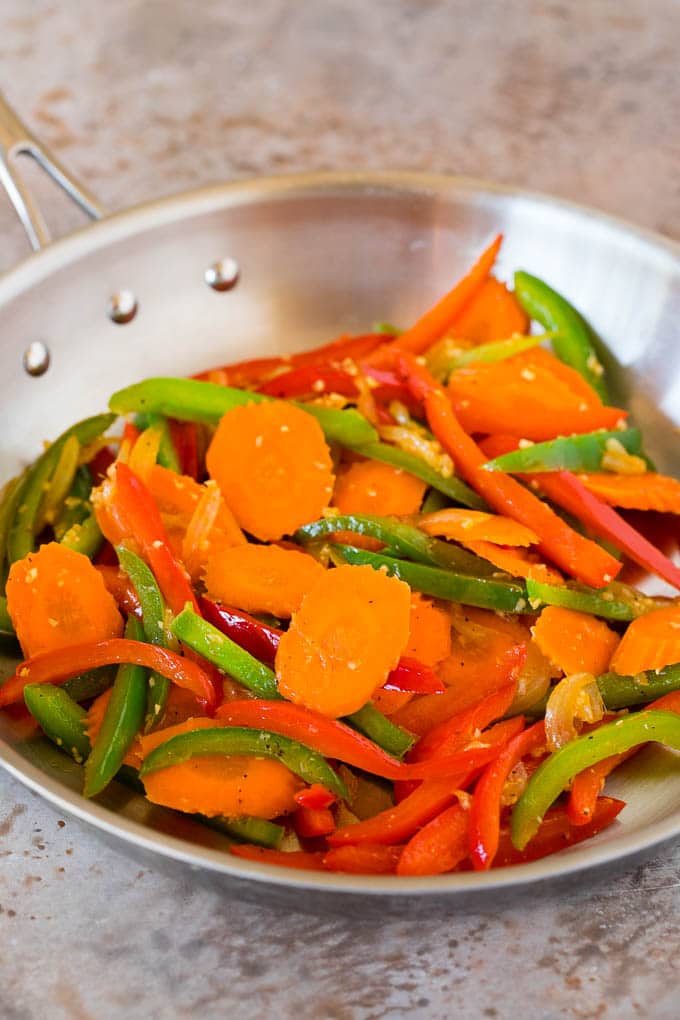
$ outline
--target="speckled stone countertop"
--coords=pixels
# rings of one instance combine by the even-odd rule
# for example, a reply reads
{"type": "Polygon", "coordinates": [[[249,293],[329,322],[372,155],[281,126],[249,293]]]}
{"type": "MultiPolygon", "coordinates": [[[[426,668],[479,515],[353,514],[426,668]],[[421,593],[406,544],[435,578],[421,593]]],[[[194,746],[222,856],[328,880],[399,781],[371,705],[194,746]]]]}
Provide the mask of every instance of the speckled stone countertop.
{"type": "MultiPolygon", "coordinates": [[[[207,182],[258,174],[322,168],[401,168],[462,173],[538,189],[599,207],[676,238],[680,237],[680,8],[674,0],[592,0],[574,3],[531,0],[372,0],[263,0],[245,5],[228,0],[89,0],[1,0],[0,9],[1,86],[28,122],[111,209],[207,182]]],[[[295,1017],[299,1020],[372,1020],[401,1017],[674,1018],[679,1014],[680,843],[611,875],[584,875],[576,885],[530,891],[508,903],[449,903],[447,911],[361,920],[335,913],[296,913],[239,899],[186,871],[131,859],[122,844],[110,849],[98,833],[54,810],[0,771],[0,1016],[5,1020],[71,1020],[295,1017]]],[[[0,269],[8,268],[26,252],[26,243],[8,205],[0,198],[0,269]]],[[[79,215],[40,180],[35,186],[56,235],[79,224],[79,215]]]]}

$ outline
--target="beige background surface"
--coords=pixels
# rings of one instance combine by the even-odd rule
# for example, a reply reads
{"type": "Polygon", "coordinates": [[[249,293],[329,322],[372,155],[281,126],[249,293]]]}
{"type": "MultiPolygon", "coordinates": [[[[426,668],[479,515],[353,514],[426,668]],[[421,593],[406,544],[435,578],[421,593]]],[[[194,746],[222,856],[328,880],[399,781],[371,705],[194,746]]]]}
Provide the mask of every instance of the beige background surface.
{"type": "MultiPolygon", "coordinates": [[[[316,168],[407,168],[469,174],[575,198],[680,239],[680,5],[672,0],[455,2],[440,0],[261,0],[250,4],[148,0],[0,0],[0,85],[30,124],[112,209],[189,187],[229,178],[316,168]]],[[[9,1020],[33,1020],[48,1013],[57,1020],[295,1016],[298,1020],[406,1017],[624,1018],[677,1016],[680,846],[670,847],[616,875],[583,876],[580,888],[530,891],[510,904],[455,905],[432,916],[373,919],[294,913],[237,901],[189,873],[162,874],[153,863],[137,864],[121,846],[110,850],[92,830],[59,815],[0,771],[0,1016],[9,1020]]],[[[8,268],[26,252],[26,243],[8,205],[0,199],[0,269],[8,268]]],[[[80,223],[78,214],[40,180],[36,186],[56,234],[80,223]]]]}

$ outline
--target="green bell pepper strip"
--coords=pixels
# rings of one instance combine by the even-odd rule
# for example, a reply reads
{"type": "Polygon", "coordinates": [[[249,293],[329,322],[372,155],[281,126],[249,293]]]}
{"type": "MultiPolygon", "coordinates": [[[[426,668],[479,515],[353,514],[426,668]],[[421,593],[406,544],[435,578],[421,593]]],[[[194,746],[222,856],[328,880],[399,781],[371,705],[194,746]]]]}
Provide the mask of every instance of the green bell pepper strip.
{"type": "Polygon", "coordinates": [[[390,754],[400,760],[415,743],[418,738],[401,727],[392,722],[370,703],[348,716],[343,720],[390,754]]]}
{"type": "MultiPolygon", "coordinates": [[[[138,597],[142,613],[142,626],[146,640],[151,644],[169,647],[165,630],[165,607],[159,587],[151,570],[143,560],[124,546],[118,545],[116,551],[120,565],[127,574],[138,597]]],[[[149,675],[144,730],[148,733],[164,714],[171,685],[170,681],[155,671],[149,675]]]]}
{"type": "Polygon", "coordinates": [[[7,546],[10,529],[15,519],[23,486],[28,470],[27,468],[23,473],[11,479],[4,485],[0,498],[0,583],[3,589],[7,576],[7,546]]]}
{"type": "Polygon", "coordinates": [[[81,445],[77,438],[72,435],[63,444],[44,492],[35,524],[34,531],[39,534],[47,524],[52,525],[57,517],[63,504],[69,493],[75,478],[81,453],[81,445]]]}
{"type": "MultiPolygon", "coordinates": [[[[124,757],[141,728],[143,723],[147,697],[147,670],[142,667],[130,664],[122,664],[118,669],[109,701],[106,708],[101,728],[85,766],[84,796],[91,797],[101,792],[116,775],[123,763],[124,757]]],[[[129,616],[125,630],[125,637],[138,641],[143,640],[143,629],[135,616],[129,616]]]]}
{"type": "Polygon", "coordinates": [[[655,670],[644,671],[634,676],[621,675],[611,672],[600,675],[596,680],[606,708],[611,711],[647,704],[665,695],[680,689],[680,662],[655,670]]]}
{"type": "Polygon", "coordinates": [[[580,313],[561,295],[540,279],[524,271],[517,271],[514,277],[515,296],[528,315],[554,334],[552,342],[553,349],[558,358],[576,370],[598,394],[604,403],[608,403],[608,395],[603,376],[603,367],[600,362],[594,344],[592,331],[580,313]]]}
{"type": "Polygon", "coordinates": [[[323,518],[302,527],[293,536],[293,540],[303,544],[342,531],[348,531],[376,538],[389,548],[389,555],[406,558],[430,566],[436,566],[475,576],[490,576],[498,573],[493,565],[459,546],[430,537],[416,527],[396,518],[364,514],[341,514],[323,518]]]}
{"type": "Polygon", "coordinates": [[[321,755],[297,741],[263,730],[254,730],[242,727],[217,727],[197,730],[177,735],[154,749],[145,759],[140,772],[142,778],[159,769],[186,762],[196,756],[213,754],[262,757],[266,757],[281,761],[289,770],[310,784],[319,783],[344,800],[349,796],[344,783],[321,755]]]}
{"type": "Polygon", "coordinates": [[[544,340],[553,338],[555,333],[546,333],[541,335],[525,336],[518,336],[482,344],[468,349],[462,349],[456,345],[455,339],[446,338],[433,346],[425,356],[428,369],[439,382],[445,383],[452,371],[477,363],[491,363],[501,361],[539,346],[544,340]]]}
{"type": "Polygon", "coordinates": [[[411,588],[436,598],[502,612],[517,613],[529,613],[533,611],[528,602],[526,590],[523,585],[473,577],[419,564],[415,564],[395,558],[343,545],[335,545],[334,549],[350,564],[369,565],[377,569],[386,568],[388,574],[399,578],[407,583],[411,588]]]}
{"type": "Polygon", "coordinates": [[[223,671],[230,675],[245,687],[264,699],[280,699],[274,672],[231,639],[190,609],[186,607],[172,622],[171,629],[176,638],[223,671]]]}
{"type": "Polygon", "coordinates": [[[655,741],[680,751],[680,716],[674,713],[660,710],[651,710],[623,717],[577,738],[550,755],[532,775],[522,795],[513,809],[511,820],[511,835],[514,846],[519,850],[523,850],[537,831],[547,810],[577,774],[606,758],[619,754],[649,741],[655,741]]]}
{"type": "Polygon", "coordinates": [[[85,465],[81,465],[77,470],[70,490],[53,524],[54,535],[57,541],[61,541],[62,537],[76,524],[80,524],[91,514],[92,510],[89,500],[92,487],[92,477],[89,468],[85,465]]]}
{"type": "Polygon", "coordinates": [[[591,472],[606,470],[602,465],[602,459],[607,451],[607,444],[613,440],[621,444],[628,453],[642,457],[641,433],[638,429],[633,428],[623,431],[599,431],[569,436],[535,444],[500,456],[486,463],[483,469],[489,471],[503,471],[509,473],[541,473],[564,470],[591,472]]]}
{"type": "Polygon", "coordinates": [[[451,501],[444,494],[433,488],[429,488],[422,503],[421,510],[422,514],[437,512],[443,509],[450,507],[451,501]]]}
{"type": "Polygon", "coordinates": [[[85,729],[88,713],[70,697],[63,687],[50,684],[35,684],[27,686],[24,690],[24,699],[27,709],[39,724],[48,738],[73,757],[76,762],[81,763],[90,755],[90,741],[85,729]]]}
{"type": "Polygon", "coordinates": [[[75,523],[65,532],[60,540],[60,544],[67,548],[80,553],[91,559],[97,554],[104,541],[102,533],[94,513],[90,513],[80,523],[75,523]]]}
{"type": "Polygon", "coordinates": [[[157,463],[166,468],[181,475],[181,467],[175,446],[173,442],[168,421],[164,415],[144,414],[139,414],[135,416],[134,423],[137,429],[141,432],[150,427],[158,427],[161,434],[157,458],[157,463]]]}
{"type": "Polygon", "coordinates": [[[35,549],[35,531],[46,486],[49,482],[64,445],[73,435],[83,446],[97,438],[112,424],[116,417],[112,414],[104,414],[89,418],[77,423],[63,433],[47,449],[27,470],[18,488],[18,496],[14,518],[8,532],[7,545],[7,555],[10,563],[23,558],[35,549]]]}
{"type": "Polygon", "coordinates": [[[238,841],[274,849],[279,849],[285,834],[285,827],[265,819],[249,816],[234,817],[218,816],[212,818],[197,814],[192,817],[202,824],[211,829],[238,841]]]}
{"type": "Polygon", "coordinates": [[[368,458],[377,460],[401,469],[420,479],[458,504],[471,508],[485,511],[489,509],[487,504],[472,488],[455,476],[445,477],[435,470],[421,456],[380,441],[374,441],[361,444],[344,443],[347,448],[368,458]]]}
{"type": "MultiPolygon", "coordinates": [[[[614,711],[646,705],[670,693],[680,690],[680,662],[655,670],[644,671],[633,676],[616,674],[612,672],[602,674],[595,679],[606,709],[610,711],[614,711]]],[[[526,714],[534,719],[544,716],[550,691],[527,710],[526,714]]]]}
{"type": "Polygon", "coordinates": [[[597,589],[568,584],[556,586],[549,585],[527,578],[526,588],[530,606],[532,611],[538,611],[543,605],[551,605],[571,609],[607,619],[623,621],[630,621],[654,609],[662,607],[665,603],[657,601],[621,584],[614,583],[603,589],[597,589]]]}
{"type": "MultiPolygon", "coordinates": [[[[216,424],[233,407],[275,399],[262,394],[189,379],[160,377],[148,379],[114,393],[109,402],[110,409],[118,415],[133,412],[146,412],[152,414],[161,414],[181,420],[216,424]]],[[[338,443],[344,446],[362,445],[377,440],[377,432],[357,410],[341,410],[293,402],[297,406],[317,419],[328,441],[338,443]]]]}
{"type": "Polygon", "coordinates": [[[398,336],[402,331],[392,324],[384,321],[380,321],[373,324],[373,332],[384,335],[393,336],[398,336]]]}
{"type": "Polygon", "coordinates": [[[14,636],[15,632],[7,607],[7,600],[4,596],[0,596],[0,634],[8,636],[14,636]]]}
{"type": "Polygon", "coordinates": [[[77,703],[90,700],[96,698],[113,685],[116,673],[116,667],[106,666],[88,671],[61,684],[59,688],[63,690],[77,703]]]}
{"type": "MultiPolygon", "coordinates": [[[[173,634],[183,643],[263,699],[272,700],[281,699],[274,672],[214,626],[188,608],[176,616],[171,626],[173,634]]],[[[371,738],[389,753],[401,757],[412,744],[411,735],[391,722],[370,704],[344,720],[371,738]]]]}

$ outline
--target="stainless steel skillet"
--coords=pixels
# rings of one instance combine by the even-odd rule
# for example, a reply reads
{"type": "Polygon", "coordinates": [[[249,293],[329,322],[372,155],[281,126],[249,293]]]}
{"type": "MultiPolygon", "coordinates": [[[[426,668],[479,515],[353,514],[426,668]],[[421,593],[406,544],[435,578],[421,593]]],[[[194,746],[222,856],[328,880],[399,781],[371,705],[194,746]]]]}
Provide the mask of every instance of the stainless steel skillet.
{"type": "MultiPolygon", "coordinates": [[[[379,318],[406,324],[452,283],[498,229],[507,235],[498,272],[504,277],[520,266],[536,272],[564,291],[585,312],[611,352],[609,368],[616,388],[646,432],[649,449],[661,469],[680,468],[675,427],[680,421],[680,259],[677,245],[585,209],[546,198],[462,179],[409,174],[344,174],[300,176],[216,186],[113,215],[49,246],[41,222],[12,167],[17,150],[26,148],[48,168],[55,163],[5,107],[0,107],[0,142],[6,147],[0,170],[40,250],[0,280],[1,482],[40,450],[40,443],[78,418],[104,408],[112,390],[149,374],[184,374],[246,356],[305,348],[345,331],[363,331],[379,318]]],[[[96,803],[81,799],[78,770],[45,744],[25,738],[18,726],[5,715],[0,716],[0,764],[63,809],[132,844],[222,875],[255,879],[289,889],[292,903],[301,889],[394,896],[435,895],[496,890],[609,862],[680,833],[680,763],[664,751],[647,751],[614,787],[628,802],[620,823],[596,840],[558,856],[520,868],[408,881],[294,872],[238,861],[225,853],[218,837],[115,787],[96,803]]],[[[57,166],[56,176],[92,216],[101,214],[99,205],[57,166]]]]}

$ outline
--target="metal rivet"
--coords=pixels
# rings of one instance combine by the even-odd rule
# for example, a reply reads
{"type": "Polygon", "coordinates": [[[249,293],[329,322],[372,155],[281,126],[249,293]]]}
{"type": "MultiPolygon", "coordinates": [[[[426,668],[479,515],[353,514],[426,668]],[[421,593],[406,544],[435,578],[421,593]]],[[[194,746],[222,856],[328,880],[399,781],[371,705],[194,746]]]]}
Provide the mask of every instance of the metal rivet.
{"type": "Polygon", "coordinates": [[[110,298],[108,308],[108,314],[111,320],[117,324],[125,324],[131,321],[135,316],[138,309],[138,305],[135,296],[130,290],[125,289],[116,293],[110,298]]]}
{"type": "Polygon", "coordinates": [[[38,377],[44,374],[48,369],[50,362],[50,352],[46,345],[40,341],[32,341],[25,351],[23,357],[23,367],[28,374],[34,377],[38,377]]]}
{"type": "Polygon", "coordinates": [[[210,266],[205,272],[204,277],[206,283],[215,290],[220,292],[232,289],[238,283],[240,272],[240,268],[238,262],[232,258],[226,258],[217,261],[210,266]]]}

